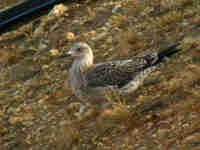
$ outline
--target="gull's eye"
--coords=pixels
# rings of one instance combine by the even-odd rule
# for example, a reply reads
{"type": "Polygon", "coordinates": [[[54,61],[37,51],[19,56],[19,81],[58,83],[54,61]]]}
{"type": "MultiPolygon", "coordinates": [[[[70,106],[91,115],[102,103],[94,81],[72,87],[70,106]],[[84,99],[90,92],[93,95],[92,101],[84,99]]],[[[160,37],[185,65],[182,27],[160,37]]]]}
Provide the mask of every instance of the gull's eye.
{"type": "Polygon", "coordinates": [[[77,48],[77,51],[80,52],[81,50],[81,48],[77,48]]]}

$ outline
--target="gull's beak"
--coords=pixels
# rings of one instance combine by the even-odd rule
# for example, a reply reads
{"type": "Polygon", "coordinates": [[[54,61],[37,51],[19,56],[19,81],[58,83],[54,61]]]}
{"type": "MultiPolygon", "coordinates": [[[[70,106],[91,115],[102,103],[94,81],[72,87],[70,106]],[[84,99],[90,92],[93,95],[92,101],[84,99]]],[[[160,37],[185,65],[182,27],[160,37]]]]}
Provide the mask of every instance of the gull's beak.
{"type": "Polygon", "coordinates": [[[72,51],[67,51],[69,52],[66,52],[59,56],[61,58],[72,56],[72,51]]]}

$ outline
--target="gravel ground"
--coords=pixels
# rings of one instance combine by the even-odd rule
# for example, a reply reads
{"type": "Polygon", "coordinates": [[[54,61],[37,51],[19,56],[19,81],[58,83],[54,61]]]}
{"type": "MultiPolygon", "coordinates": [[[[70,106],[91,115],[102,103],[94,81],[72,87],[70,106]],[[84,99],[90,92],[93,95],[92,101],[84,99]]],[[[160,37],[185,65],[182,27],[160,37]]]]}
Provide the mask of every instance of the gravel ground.
{"type": "Polygon", "coordinates": [[[0,35],[0,150],[7,150],[129,150],[200,150],[200,144],[200,28],[200,0],[109,0],[81,0],[71,4],[65,3],[56,6],[47,14],[13,31],[0,35]],[[181,50],[177,55],[161,64],[158,69],[147,78],[144,84],[135,92],[126,97],[120,98],[114,95],[109,99],[112,103],[112,108],[95,111],[94,106],[88,106],[87,110],[81,115],[78,111],[80,103],[72,94],[66,82],[68,72],[72,59],[57,59],[59,55],[77,41],[87,42],[94,50],[96,63],[104,61],[119,59],[127,59],[147,51],[157,51],[179,42],[181,50]]]}

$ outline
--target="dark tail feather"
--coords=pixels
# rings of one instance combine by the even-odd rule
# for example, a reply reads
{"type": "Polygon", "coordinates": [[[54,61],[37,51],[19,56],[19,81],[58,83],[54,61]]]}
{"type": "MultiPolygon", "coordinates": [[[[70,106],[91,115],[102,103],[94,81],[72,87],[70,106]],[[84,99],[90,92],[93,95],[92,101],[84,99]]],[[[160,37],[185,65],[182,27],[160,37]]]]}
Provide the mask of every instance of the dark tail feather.
{"type": "Polygon", "coordinates": [[[177,43],[175,44],[170,46],[165,49],[160,51],[158,54],[158,59],[161,60],[165,57],[169,57],[176,53],[180,51],[181,50],[177,47],[181,44],[177,43]]]}
{"type": "Polygon", "coordinates": [[[161,62],[162,62],[165,57],[169,57],[180,51],[181,50],[177,47],[181,44],[179,43],[175,43],[177,44],[174,44],[166,48],[167,49],[161,50],[158,54],[158,60],[153,64],[155,65],[161,62]]]}
{"type": "Polygon", "coordinates": [[[146,55],[146,60],[150,62],[149,65],[148,65],[143,68],[144,70],[148,68],[156,65],[160,63],[164,60],[165,57],[169,57],[176,53],[180,51],[180,48],[177,47],[181,44],[179,43],[175,43],[177,44],[174,44],[162,50],[159,51],[161,52],[155,53],[151,53],[151,55],[146,55]]]}

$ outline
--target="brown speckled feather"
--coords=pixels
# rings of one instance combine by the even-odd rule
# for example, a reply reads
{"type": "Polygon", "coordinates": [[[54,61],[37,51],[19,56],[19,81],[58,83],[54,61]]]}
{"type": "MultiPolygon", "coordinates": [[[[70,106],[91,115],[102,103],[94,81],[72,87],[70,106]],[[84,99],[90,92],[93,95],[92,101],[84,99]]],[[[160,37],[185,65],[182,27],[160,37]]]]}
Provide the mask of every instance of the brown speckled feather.
{"type": "Polygon", "coordinates": [[[159,53],[155,52],[151,52],[147,53],[142,56],[138,56],[128,60],[121,60],[105,62],[100,64],[93,64],[93,53],[91,47],[86,43],[81,42],[79,43],[75,43],[69,51],[61,57],[72,56],[74,60],[68,74],[68,82],[72,90],[73,94],[75,94],[79,99],[84,100],[89,100],[94,101],[94,96],[107,94],[110,91],[114,92],[118,92],[123,95],[132,92],[138,88],[142,84],[144,80],[156,67],[156,65],[160,63],[164,58],[172,55],[179,51],[176,47],[176,45],[168,48],[168,49],[159,52],[159,53]]]}
{"type": "Polygon", "coordinates": [[[133,59],[118,61],[107,62],[105,63],[99,64],[93,67],[87,72],[86,71],[86,75],[88,87],[93,87],[91,88],[97,87],[116,86],[119,88],[123,87],[124,86],[134,79],[135,76],[146,68],[150,67],[157,59],[157,57],[156,53],[150,53],[152,54],[148,54],[142,57],[134,57],[133,59]]]}

